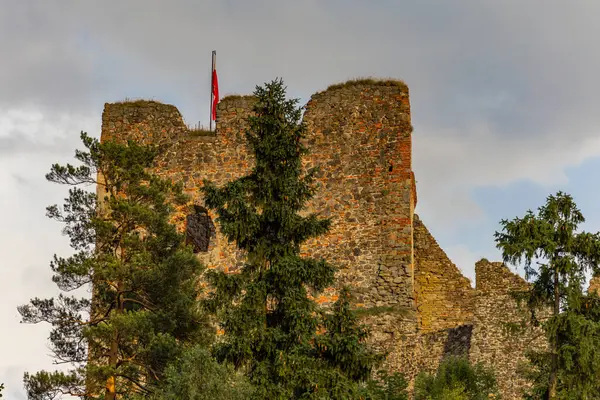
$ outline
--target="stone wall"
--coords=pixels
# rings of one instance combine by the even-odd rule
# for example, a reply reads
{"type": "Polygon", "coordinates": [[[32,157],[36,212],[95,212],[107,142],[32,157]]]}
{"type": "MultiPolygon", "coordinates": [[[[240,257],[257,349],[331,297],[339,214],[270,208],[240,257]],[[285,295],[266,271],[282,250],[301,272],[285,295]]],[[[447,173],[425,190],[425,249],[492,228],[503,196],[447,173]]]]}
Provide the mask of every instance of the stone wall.
{"type": "Polygon", "coordinates": [[[419,327],[424,332],[438,331],[468,324],[472,324],[475,292],[468,279],[463,276],[459,270],[450,260],[416,214],[414,220],[415,284],[415,294],[417,306],[419,327]]]}
{"type": "MultiPolygon", "coordinates": [[[[249,96],[224,98],[218,105],[218,123],[224,127],[217,132],[190,131],[184,123],[179,111],[174,106],[153,102],[140,101],[111,104],[105,104],[103,116],[102,139],[134,140],[138,142],[159,144],[162,148],[161,155],[157,158],[155,171],[158,175],[184,183],[184,190],[191,195],[194,204],[205,205],[199,191],[204,179],[208,179],[220,185],[237,178],[248,172],[252,164],[252,157],[248,153],[242,133],[245,121],[250,112],[253,97],[249,96]]],[[[242,257],[233,244],[228,243],[217,228],[216,238],[210,242],[208,252],[198,254],[202,262],[210,268],[220,268],[227,271],[234,271],[241,265],[242,257]]],[[[190,209],[181,209],[174,221],[184,230],[186,217],[190,209]]],[[[209,212],[210,217],[214,219],[215,215],[209,212]]]]}
{"type": "Polygon", "coordinates": [[[409,383],[411,389],[416,375],[420,372],[434,373],[442,360],[449,356],[461,356],[468,357],[473,335],[473,325],[467,324],[443,330],[426,332],[420,331],[414,322],[407,319],[400,319],[388,314],[383,314],[369,322],[373,330],[373,336],[384,344],[378,348],[388,352],[384,366],[387,370],[403,373],[409,383]],[[387,336],[384,341],[382,336],[387,336]]]}
{"type": "MultiPolygon", "coordinates": [[[[416,194],[411,164],[411,131],[408,87],[397,81],[359,82],[336,86],[314,95],[308,103],[304,117],[308,129],[306,141],[312,152],[305,159],[306,167],[319,166],[318,182],[320,189],[306,211],[332,218],[333,225],[330,233],[305,244],[302,250],[307,255],[325,258],[340,268],[338,284],[353,286],[362,307],[392,305],[414,308],[413,292],[412,216],[416,194]]],[[[182,183],[196,204],[204,205],[199,190],[205,178],[220,185],[244,175],[252,166],[252,159],[246,148],[244,132],[255,99],[251,96],[234,96],[223,98],[218,105],[216,132],[211,134],[191,132],[185,125],[179,112],[171,105],[143,101],[106,104],[103,116],[102,141],[114,138],[161,144],[164,154],[157,160],[156,173],[182,183]]],[[[210,244],[208,253],[199,256],[208,267],[234,271],[240,264],[241,256],[217,231],[216,240],[210,244]]],[[[320,301],[329,302],[335,299],[334,287],[320,301]]],[[[186,215],[183,209],[177,220],[183,230],[186,215]]]]}
{"type": "MultiPolygon", "coordinates": [[[[503,323],[516,320],[518,312],[509,290],[525,287],[525,282],[501,264],[481,261],[476,265],[477,287],[472,289],[468,280],[449,259],[414,212],[417,194],[411,163],[411,127],[408,88],[401,82],[368,80],[336,85],[311,97],[304,116],[307,129],[305,141],[311,152],[304,160],[306,168],[317,166],[321,169],[317,176],[319,190],[306,211],[332,218],[332,229],[328,234],[310,241],[301,249],[305,255],[325,258],[339,268],[336,287],[329,289],[317,301],[327,304],[336,299],[336,289],[341,285],[350,285],[357,297],[357,306],[372,330],[371,343],[387,353],[386,368],[406,374],[410,382],[420,370],[434,371],[444,356],[462,354],[494,366],[505,398],[512,399],[523,384],[515,370],[532,335],[514,338],[503,329],[503,323]]],[[[160,144],[162,152],[156,163],[155,173],[183,183],[194,204],[202,207],[204,203],[199,191],[205,178],[220,185],[246,174],[254,164],[243,135],[255,99],[251,96],[231,96],[222,99],[217,108],[217,132],[189,131],[176,107],[151,101],[128,102],[105,105],[102,122],[102,140],[117,139],[160,144]]],[[[240,267],[244,255],[223,237],[217,226],[216,235],[210,237],[208,249],[197,254],[207,267],[233,272],[240,267]]],[[[191,206],[179,210],[174,220],[183,231],[191,206]]]]}
{"type": "Polygon", "coordinates": [[[589,283],[588,289],[588,293],[594,293],[594,292],[600,295],[600,276],[594,276],[596,277],[592,277],[589,283]]]}
{"type": "Polygon", "coordinates": [[[519,364],[526,362],[525,353],[526,349],[542,348],[546,345],[543,333],[539,328],[527,327],[524,331],[515,332],[508,329],[507,323],[519,324],[529,317],[524,309],[518,306],[511,293],[515,291],[522,291],[527,289],[528,285],[521,277],[513,273],[503,264],[499,262],[489,262],[484,259],[476,263],[476,298],[475,303],[473,339],[471,345],[470,357],[473,362],[481,362],[494,368],[503,398],[510,399],[518,399],[527,384],[518,372],[519,364]]]}
{"type": "Polygon", "coordinates": [[[311,151],[306,160],[306,167],[318,166],[320,170],[317,179],[321,187],[307,211],[315,211],[333,219],[331,233],[307,243],[305,249],[314,255],[324,257],[340,268],[339,283],[353,287],[361,305],[367,307],[393,305],[414,308],[413,292],[412,216],[414,207],[414,180],[411,163],[411,127],[408,88],[400,82],[385,82],[372,83],[353,82],[334,87],[312,96],[306,107],[304,118],[308,130],[307,143],[311,151]]]}

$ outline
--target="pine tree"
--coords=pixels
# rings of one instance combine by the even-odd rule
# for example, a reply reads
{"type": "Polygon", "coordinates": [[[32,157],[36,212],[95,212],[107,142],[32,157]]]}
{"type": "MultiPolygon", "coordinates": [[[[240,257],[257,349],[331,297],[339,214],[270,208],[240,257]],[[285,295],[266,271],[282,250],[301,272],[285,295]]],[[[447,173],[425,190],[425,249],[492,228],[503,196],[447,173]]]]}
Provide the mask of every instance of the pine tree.
{"type": "Polygon", "coordinates": [[[324,320],[313,297],[334,283],[335,268],[324,260],[300,256],[300,246],[309,239],[327,233],[331,220],[321,218],[315,213],[301,217],[300,212],[315,193],[314,168],[304,173],[301,162],[308,149],[301,143],[306,129],[301,120],[302,109],[297,106],[298,99],[287,100],[282,80],[276,80],[257,88],[254,94],[257,100],[246,134],[248,144],[255,157],[255,165],[250,173],[219,188],[206,181],[203,188],[207,206],[216,211],[222,233],[246,254],[246,261],[238,275],[212,271],[207,275],[215,291],[208,304],[220,313],[223,338],[215,349],[216,358],[244,369],[256,389],[255,397],[274,399],[309,398],[329,399],[358,398],[358,383],[369,377],[378,357],[367,348],[364,342],[367,332],[351,315],[346,294],[342,295],[335,306],[336,316],[324,320]],[[317,330],[323,328],[329,333],[318,335],[317,330]]]}
{"type": "Polygon", "coordinates": [[[578,227],[585,219],[570,195],[559,192],[548,197],[545,205],[539,208],[537,215],[530,211],[522,218],[516,218],[511,221],[502,220],[503,232],[496,232],[497,247],[502,250],[504,261],[514,264],[524,263],[526,278],[533,282],[530,288],[523,296],[531,313],[533,323],[541,323],[550,345],[549,351],[530,352],[530,359],[537,368],[533,397],[552,399],[574,398],[585,399],[600,398],[600,352],[597,347],[600,343],[600,311],[597,297],[584,295],[583,289],[586,273],[598,274],[600,258],[600,235],[578,231],[578,227]],[[532,265],[535,260],[538,268],[532,265]]]}
{"type": "Polygon", "coordinates": [[[198,307],[196,281],[202,269],[191,250],[185,246],[183,236],[170,221],[175,206],[183,206],[187,200],[182,194],[181,187],[148,172],[157,153],[157,148],[142,146],[130,141],[127,145],[111,142],[101,143],[82,132],[81,138],[86,149],[75,154],[80,166],[54,164],[46,178],[52,182],[72,186],[62,209],[55,205],[47,208],[47,216],[65,224],[63,233],[68,235],[75,254],[66,258],[55,256],[51,264],[54,282],[64,292],[93,287],[92,298],[61,294],[57,298],[32,300],[30,304],[18,308],[25,323],[51,323],[50,343],[55,363],[69,364],[73,368],[67,372],[53,372],[41,371],[32,375],[26,373],[24,379],[29,399],[53,399],[65,394],[87,398],[117,399],[131,392],[147,394],[162,377],[166,365],[177,357],[185,343],[207,343],[210,335],[205,318],[198,307]],[[105,196],[98,203],[97,195],[81,187],[97,184],[105,196]]]}

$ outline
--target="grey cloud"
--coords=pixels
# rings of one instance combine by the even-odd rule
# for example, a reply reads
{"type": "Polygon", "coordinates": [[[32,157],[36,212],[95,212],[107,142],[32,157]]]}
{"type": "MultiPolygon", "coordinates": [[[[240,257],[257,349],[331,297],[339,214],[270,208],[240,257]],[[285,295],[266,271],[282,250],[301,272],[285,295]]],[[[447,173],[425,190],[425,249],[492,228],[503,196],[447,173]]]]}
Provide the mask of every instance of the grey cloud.
{"type": "Polygon", "coordinates": [[[69,108],[70,104],[84,104],[88,93],[93,89],[91,77],[93,56],[85,48],[78,34],[79,24],[84,23],[81,16],[74,15],[69,11],[73,9],[71,1],[58,2],[54,1],[42,2],[31,0],[25,0],[17,2],[3,1],[0,10],[0,52],[2,59],[0,66],[0,105],[22,105],[22,103],[64,108],[69,108]]]}
{"type": "Polygon", "coordinates": [[[4,382],[5,386],[3,395],[8,399],[21,400],[27,399],[23,392],[22,387],[22,374],[20,366],[18,367],[14,366],[6,368],[2,371],[0,368],[0,370],[5,381],[0,381],[0,383],[4,382]]]}
{"type": "Polygon", "coordinates": [[[11,174],[11,175],[14,181],[20,186],[28,186],[30,182],[28,179],[16,173],[11,174]]]}
{"type": "Polygon", "coordinates": [[[54,158],[54,162],[73,154],[75,148],[80,148],[80,131],[86,131],[92,136],[98,136],[101,123],[100,110],[86,115],[61,111],[52,111],[45,106],[40,113],[39,108],[27,107],[23,109],[13,108],[0,109],[0,160],[18,157],[26,157],[37,160],[42,156],[46,156],[50,159],[54,158]]]}
{"type": "Polygon", "coordinates": [[[411,89],[414,136],[414,166],[419,182],[421,212],[432,213],[446,224],[468,215],[472,218],[482,215],[469,196],[469,189],[480,184],[504,184],[515,179],[530,179],[541,182],[564,179],[564,167],[600,153],[600,147],[590,144],[600,123],[595,107],[600,84],[595,75],[600,68],[600,52],[595,52],[600,2],[567,3],[557,0],[518,2],[511,0],[499,2],[474,0],[403,2],[316,1],[296,2],[266,1],[173,2],[132,0],[125,2],[44,2],[44,7],[30,0],[12,4],[2,12],[0,47],[22,50],[0,68],[0,85],[11,90],[0,93],[0,102],[15,104],[37,98],[43,107],[78,110],[92,106],[99,115],[102,102],[131,97],[148,97],[176,104],[189,122],[206,121],[208,105],[208,56],[213,48],[218,50],[218,68],[222,92],[250,93],[255,85],[282,75],[292,95],[305,99],[334,82],[358,76],[394,77],[404,79],[411,89]],[[48,76],[52,79],[30,80],[28,76],[48,76]],[[446,199],[453,198],[455,205],[449,205],[446,199]],[[533,163],[531,153],[538,155],[533,163]]]}
{"type": "Polygon", "coordinates": [[[282,75],[293,93],[304,98],[333,82],[356,76],[371,75],[405,78],[411,89],[415,122],[424,121],[438,126],[464,128],[466,118],[473,114],[486,117],[498,134],[515,135],[517,127],[541,133],[558,125],[564,129],[590,112],[598,85],[594,78],[600,64],[600,55],[593,51],[598,30],[593,18],[600,9],[595,2],[568,4],[555,1],[518,3],[464,0],[447,3],[425,1],[417,3],[385,2],[368,4],[361,2],[285,2],[275,1],[171,2],[134,0],[126,2],[18,2],[9,6],[0,25],[2,53],[14,55],[0,70],[0,82],[6,89],[0,96],[0,101],[29,101],[36,99],[43,104],[65,107],[101,106],[101,101],[132,97],[154,97],[177,103],[189,120],[206,119],[208,83],[207,74],[208,56],[213,47],[219,51],[219,68],[223,91],[250,92],[258,84],[282,75]]]}
{"type": "Polygon", "coordinates": [[[33,156],[33,155],[41,153],[48,154],[65,154],[66,150],[72,153],[71,146],[66,146],[74,144],[72,138],[62,137],[49,142],[43,142],[32,140],[30,137],[19,135],[5,137],[0,136],[0,157],[7,156],[12,156],[16,154],[25,153],[33,156]]]}

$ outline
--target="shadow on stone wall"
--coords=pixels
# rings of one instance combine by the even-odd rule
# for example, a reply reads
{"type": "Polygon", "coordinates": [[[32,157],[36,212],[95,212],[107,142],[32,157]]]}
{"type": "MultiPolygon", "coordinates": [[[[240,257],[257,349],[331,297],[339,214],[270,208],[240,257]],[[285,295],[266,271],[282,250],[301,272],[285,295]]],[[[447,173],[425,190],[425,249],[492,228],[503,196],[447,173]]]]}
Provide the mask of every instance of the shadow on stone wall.
{"type": "Polygon", "coordinates": [[[465,324],[454,328],[448,329],[446,341],[444,345],[443,358],[450,356],[468,356],[470,350],[473,328],[473,324],[465,324]]]}

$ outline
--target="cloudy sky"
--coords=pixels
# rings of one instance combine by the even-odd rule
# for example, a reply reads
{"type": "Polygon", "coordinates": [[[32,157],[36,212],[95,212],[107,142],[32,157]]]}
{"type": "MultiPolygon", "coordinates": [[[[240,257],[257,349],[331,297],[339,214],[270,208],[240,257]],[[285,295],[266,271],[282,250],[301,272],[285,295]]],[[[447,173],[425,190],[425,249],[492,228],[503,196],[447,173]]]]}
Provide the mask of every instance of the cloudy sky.
{"type": "Polygon", "coordinates": [[[171,0],[86,1],[64,0],[0,0],[0,255],[0,382],[5,382],[7,399],[25,399],[21,381],[23,372],[52,367],[47,346],[48,326],[20,325],[16,307],[32,297],[55,296],[48,265],[53,253],[68,254],[68,240],[60,234],[61,226],[45,218],[45,206],[62,201],[66,190],[46,182],[44,176],[52,162],[69,162],[82,130],[99,137],[103,103],[130,98],[149,98],[177,105],[188,123],[208,122],[210,51],[217,49],[220,93],[250,93],[255,85],[283,76],[290,94],[306,102],[312,93],[349,78],[369,76],[402,79],[410,86],[414,134],[414,166],[420,195],[417,211],[447,253],[468,277],[474,278],[474,262],[480,258],[500,259],[492,238],[501,218],[519,216],[543,203],[547,195],[561,189],[571,193],[588,219],[585,230],[600,231],[599,187],[595,177],[600,174],[600,114],[598,110],[600,55],[596,42],[600,32],[600,1],[437,0],[404,1],[396,0],[213,1],[171,0]]]}

